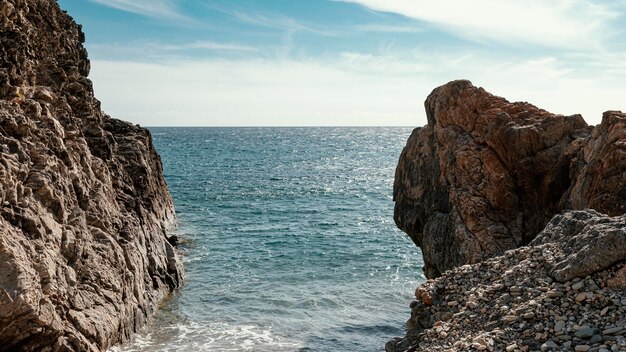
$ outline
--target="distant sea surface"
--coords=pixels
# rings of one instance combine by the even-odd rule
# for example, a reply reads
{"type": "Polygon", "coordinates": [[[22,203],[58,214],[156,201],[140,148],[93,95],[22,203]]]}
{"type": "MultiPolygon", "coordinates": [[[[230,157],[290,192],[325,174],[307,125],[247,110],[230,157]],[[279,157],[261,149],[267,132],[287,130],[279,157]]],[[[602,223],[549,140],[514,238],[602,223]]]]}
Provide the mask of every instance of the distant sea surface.
{"type": "Polygon", "coordinates": [[[121,351],[383,351],[386,340],[404,334],[404,323],[410,314],[409,304],[416,286],[423,280],[421,255],[408,237],[396,229],[393,220],[392,190],[395,167],[402,149],[411,132],[410,128],[151,128],[155,145],[162,158],[166,180],[175,203],[186,270],[186,283],[182,289],[165,302],[151,323],[138,334],[134,343],[112,349],[121,351]]]}

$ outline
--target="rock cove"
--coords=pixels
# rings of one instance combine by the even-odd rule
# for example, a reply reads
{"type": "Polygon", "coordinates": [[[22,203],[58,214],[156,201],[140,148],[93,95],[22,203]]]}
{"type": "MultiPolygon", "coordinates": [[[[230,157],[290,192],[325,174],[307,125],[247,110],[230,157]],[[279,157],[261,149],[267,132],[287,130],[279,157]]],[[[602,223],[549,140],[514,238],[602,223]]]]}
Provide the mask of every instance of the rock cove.
{"type": "Polygon", "coordinates": [[[433,90],[425,102],[428,125],[414,131],[400,157],[394,185],[395,222],[422,249],[428,282],[417,288],[406,336],[387,342],[386,351],[487,350],[525,351],[532,350],[626,350],[626,139],[626,114],[616,111],[605,111],[601,125],[589,127],[579,115],[567,116],[551,114],[528,103],[511,103],[465,81],[454,81],[433,90]]]}
{"type": "Polygon", "coordinates": [[[104,114],[94,96],[91,81],[87,78],[90,66],[83,44],[84,36],[80,27],[52,0],[1,0],[0,6],[0,350],[47,351],[102,351],[114,344],[128,340],[133,332],[143,325],[164,297],[182,284],[183,272],[175,250],[167,240],[166,231],[174,219],[173,203],[162,175],[162,166],[147,130],[104,114]]]}

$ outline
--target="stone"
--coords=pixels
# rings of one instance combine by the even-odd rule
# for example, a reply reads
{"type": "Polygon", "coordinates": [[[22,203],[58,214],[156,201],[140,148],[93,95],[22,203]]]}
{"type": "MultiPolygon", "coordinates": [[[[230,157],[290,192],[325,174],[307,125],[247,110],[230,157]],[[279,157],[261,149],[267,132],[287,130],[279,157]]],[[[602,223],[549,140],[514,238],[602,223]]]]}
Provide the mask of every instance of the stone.
{"type": "Polygon", "coordinates": [[[588,295],[584,292],[580,292],[582,293],[577,294],[575,298],[576,303],[577,302],[581,302],[585,300],[586,300],[587,296],[588,295]]]}
{"type": "Polygon", "coordinates": [[[104,351],[114,344],[128,341],[156,310],[160,301],[183,283],[183,273],[178,254],[166,237],[174,222],[173,203],[163,177],[161,161],[153,146],[149,131],[133,124],[112,118],[102,112],[88,76],[90,65],[83,43],[85,39],[81,27],[52,0],[0,0],[0,54],[0,205],[0,297],[0,351],[104,351]]]}
{"type": "Polygon", "coordinates": [[[602,342],[603,340],[602,336],[595,334],[588,340],[589,344],[596,344],[602,342]]]}
{"type": "Polygon", "coordinates": [[[514,343],[514,344],[509,345],[506,347],[506,351],[509,352],[513,351],[518,348],[517,344],[514,343]]]}
{"type": "Polygon", "coordinates": [[[545,294],[550,298],[556,298],[564,296],[564,293],[560,291],[550,291],[545,294]]]}
{"type": "Polygon", "coordinates": [[[547,341],[540,346],[540,348],[542,352],[555,350],[556,348],[557,350],[558,346],[554,341],[550,340],[548,341],[547,341]]]}
{"type": "Polygon", "coordinates": [[[626,327],[622,326],[618,326],[614,327],[608,328],[602,331],[602,334],[605,335],[611,335],[619,332],[625,329],[626,329],[626,327]]]}
{"type": "Polygon", "coordinates": [[[582,352],[589,351],[591,347],[588,345],[576,345],[575,347],[575,351],[580,352],[582,352]]]}
{"type": "Polygon", "coordinates": [[[596,330],[588,326],[581,326],[580,329],[579,327],[575,333],[575,336],[582,338],[587,338],[593,336],[596,330]]]}
{"type": "Polygon", "coordinates": [[[558,281],[563,282],[578,277],[584,277],[590,274],[604,269],[614,264],[626,260],[626,215],[610,217],[589,209],[582,211],[569,211],[554,217],[531,244],[535,246],[551,242],[559,242],[562,249],[559,253],[547,261],[552,275],[558,281]],[[581,261],[580,258],[588,258],[581,261]],[[607,231],[610,227],[611,231],[607,231]]]}

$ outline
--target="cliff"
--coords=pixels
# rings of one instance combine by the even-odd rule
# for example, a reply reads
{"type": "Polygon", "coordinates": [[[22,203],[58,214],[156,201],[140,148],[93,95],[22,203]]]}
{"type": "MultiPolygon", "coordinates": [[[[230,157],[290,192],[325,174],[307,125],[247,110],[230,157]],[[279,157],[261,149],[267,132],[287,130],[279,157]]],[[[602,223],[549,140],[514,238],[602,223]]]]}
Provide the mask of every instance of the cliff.
{"type": "Polygon", "coordinates": [[[182,283],[182,269],[174,248],[167,242],[166,227],[174,218],[173,204],[162,175],[162,166],[147,130],[105,115],[94,95],[88,76],[90,64],[83,46],[84,36],[80,27],[52,0],[0,0],[0,350],[47,351],[101,351],[116,343],[128,340],[154,310],[158,302],[182,283]]]}
{"type": "Polygon", "coordinates": [[[511,103],[465,81],[454,81],[433,90],[425,102],[428,125],[413,131],[400,157],[394,185],[395,221],[422,250],[428,282],[417,288],[406,337],[392,340],[386,346],[387,351],[488,350],[493,351],[626,349],[626,134],[626,114],[616,111],[605,111],[601,125],[589,127],[580,115],[566,116],[552,114],[527,103],[511,103]]]}
{"type": "Polygon", "coordinates": [[[600,125],[595,128],[588,126],[580,115],[567,116],[551,114],[528,103],[511,103],[474,86],[468,81],[454,81],[433,90],[425,102],[428,125],[413,131],[400,157],[394,182],[395,222],[421,248],[425,263],[424,272],[428,278],[433,278],[456,266],[474,263],[529,243],[545,226],[552,217],[565,209],[580,209],[591,208],[610,215],[626,213],[626,126],[626,115],[616,111],[606,112],[600,125]]]}

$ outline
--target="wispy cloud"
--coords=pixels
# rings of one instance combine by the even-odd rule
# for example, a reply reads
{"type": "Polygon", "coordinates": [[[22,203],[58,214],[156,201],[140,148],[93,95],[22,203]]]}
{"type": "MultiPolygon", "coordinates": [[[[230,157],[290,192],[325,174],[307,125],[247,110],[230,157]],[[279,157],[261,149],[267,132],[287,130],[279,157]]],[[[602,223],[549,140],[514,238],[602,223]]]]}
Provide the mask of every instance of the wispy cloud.
{"type": "Polygon", "coordinates": [[[157,42],[149,41],[128,43],[90,44],[88,48],[91,54],[95,57],[99,57],[111,59],[122,58],[127,61],[135,59],[139,59],[143,61],[155,61],[170,60],[174,57],[184,57],[191,58],[201,56],[223,56],[230,57],[244,55],[248,55],[259,52],[259,48],[239,43],[231,42],[221,42],[210,40],[199,40],[199,41],[175,43],[167,42],[157,42]]]}
{"type": "Polygon", "coordinates": [[[170,0],[89,0],[89,1],[120,10],[133,13],[139,14],[144,16],[170,20],[184,20],[187,18],[182,14],[180,13],[174,1],[170,0]]]}
{"type": "Polygon", "coordinates": [[[462,1],[449,0],[429,1],[407,0],[339,0],[346,2],[356,3],[376,11],[395,13],[436,25],[442,30],[454,33],[456,35],[475,40],[490,40],[502,43],[533,44],[559,48],[579,48],[584,50],[584,45],[595,49],[606,39],[611,37],[614,33],[610,25],[611,21],[618,17],[623,7],[612,1],[534,0],[524,1],[500,0],[484,0],[462,1]]]}
{"type": "Polygon", "coordinates": [[[257,12],[255,13],[246,13],[238,11],[233,13],[239,20],[245,23],[277,29],[292,32],[303,31],[325,36],[338,36],[337,32],[333,31],[328,28],[317,25],[306,24],[293,18],[278,14],[257,12]]]}
{"type": "Polygon", "coordinates": [[[424,29],[416,26],[402,25],[396,25],[374,24],[366,24],[364,25],[356,26],[354,29],[358,31],[369,32],[392,33],[417,33],[424,32],[424,29]]]}
{"type": "Polygon", "coordinates": [[[251,46],[234,43],[226,42],[217,42],[208,40],[206,41],[197,41],[193,42],[174,45],[165,45],[155,44],[154,46],[162,49],[163,50],[173,51],[177,51],[197,49],[201,49],[223,51],[257,51],[257,48],[251,46]]]}

